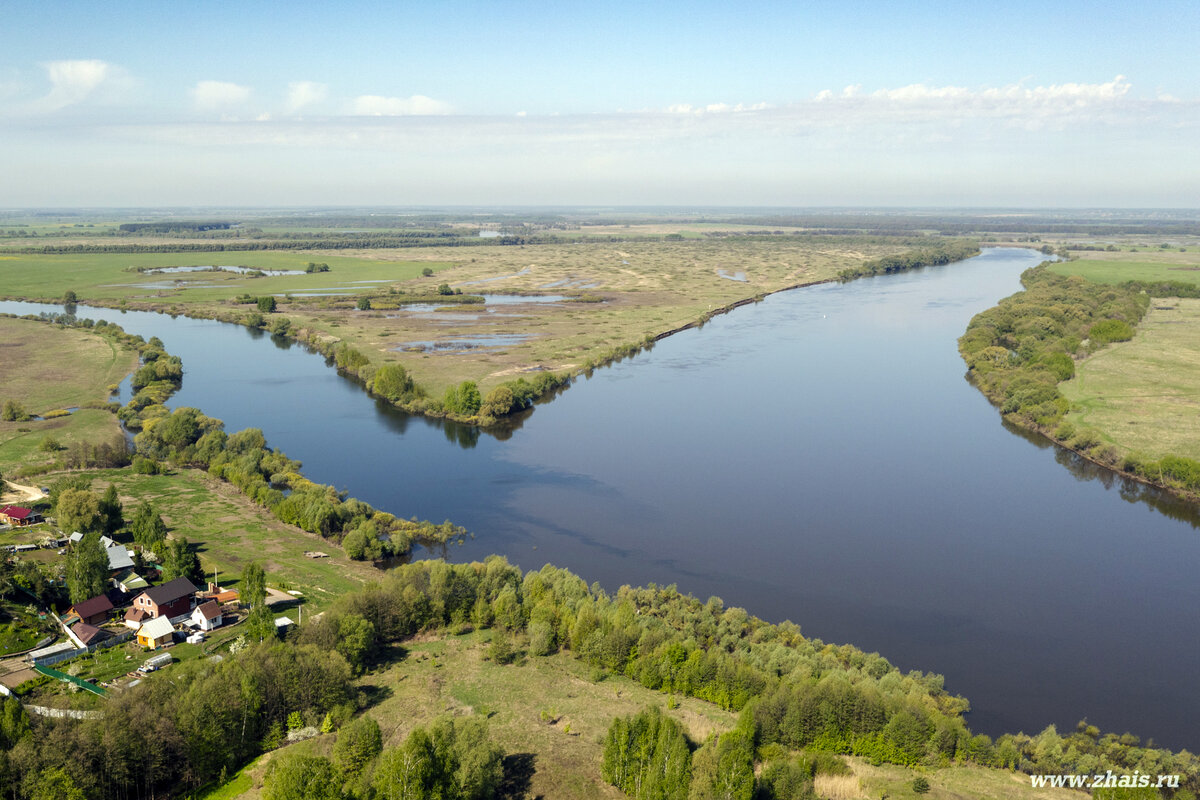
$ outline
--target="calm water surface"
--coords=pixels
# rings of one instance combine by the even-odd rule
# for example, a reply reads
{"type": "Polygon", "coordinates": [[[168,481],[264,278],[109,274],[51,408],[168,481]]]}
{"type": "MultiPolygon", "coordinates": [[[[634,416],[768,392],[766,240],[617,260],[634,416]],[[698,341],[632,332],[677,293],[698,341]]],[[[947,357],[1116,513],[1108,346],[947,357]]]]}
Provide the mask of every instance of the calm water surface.
{"type": "MultiPolygon", "coordinates": [[[[303,461],[305,474],[402,516],[455,520],[478,537],[448,554],[458,561],[500,552],[526,569],[554,562],[604,585],[670,583],[703,598],[712,594],[770,620],[793,619],[809,635],[879,651],[900,667],[944,673],[948,690],[970,697],[972,729],[985,733],[1072,726],[1083,717],[1106,730],[1130,730],[1172,747],[1200,748],[1200,692],[1197,688],[1200,531],[1186,509],[1002,426],[996,410],[966,381],[955,343],[971,316],[1019,289],[1019,273],[1043,258],[1033,251],[996,249],[960,264],[779,294],[662,341],[651,351],[594,373],[501,438],[405,415],[372,399],[302,348],[235,326],[150,314],[81,309],[79,314],[111,319],[133,332],[159,336],[186,367],[184,386],[171,405],[192,405],[226,421],[228,430],[261,426],[272,445],[303,461]]],[[[29,311],[29,304],[0,304],[0,311],[29,311]]]]}

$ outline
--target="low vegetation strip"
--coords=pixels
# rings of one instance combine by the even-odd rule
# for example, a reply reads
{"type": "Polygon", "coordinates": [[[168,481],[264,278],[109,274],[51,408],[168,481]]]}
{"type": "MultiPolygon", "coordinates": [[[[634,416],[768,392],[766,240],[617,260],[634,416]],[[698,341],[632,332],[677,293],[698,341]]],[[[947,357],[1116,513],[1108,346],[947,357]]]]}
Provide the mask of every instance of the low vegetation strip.
{"type": "Polygon", "coordinates": [[[1136,285],[1109,285],[1094,283],[1080,276],[1064,276],[1051,271],[1045,263],[1022,275],[1023,290],[973,318],[959,342],[959,351],[968,366],[970,379],[994,402],[1009,421],[1042,434],[1102,464],[1152,484],[1193,496],[1200,496],[1200,462],[1169,453],[1153,461],[1138,453],[1120,451],[1093,429],[1078,429],[1066,417],[1071,405],[1058,385],[1075,377],[1078,362],[1115,342],[1129,341],[1150,306],[1151,296],[1136,285]]]}
{"type": "Polygon", "coordinates": [[[916,247],[904,253],[886,256],[866,261],[858,266],[842,270],[839,274],[839,279],[843,281],[864,277],[901,272],[922,267],[946,264],[979,255],[981,251],[978,242],[971,240],[936,240],[931,242],[918,242],[916,247]]]}

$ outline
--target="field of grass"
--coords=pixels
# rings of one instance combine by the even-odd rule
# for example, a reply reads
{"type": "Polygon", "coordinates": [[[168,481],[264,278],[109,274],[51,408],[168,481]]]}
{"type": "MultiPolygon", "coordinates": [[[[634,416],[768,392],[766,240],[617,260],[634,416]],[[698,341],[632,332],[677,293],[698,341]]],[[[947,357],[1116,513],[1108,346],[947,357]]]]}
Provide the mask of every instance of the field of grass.
{"type": "Polygon", "coordinates": [[[0,359],[4,366],[4,381],[0,397],[19,399],[30,413],[40,414],[51,410],[107,401],[108,393],[105,387],[119,382],[136,364],[136,353],[121,349],[102,337],[82,330],[61,328],[25,320],[0,318],[0,359]]]}
{"type": "Polygon", "coordinates": [[[445,264],[399,260],[386,261],[335,254],[313,254],[285,251],[209,252],[115,254],[108,253],[54,254],[0,254],[0,291],[6,297],[55,301],[69,290],[75,291],[81,303],[90,300],[113,302],[122,298],[166,305],[221,301],[245,293],[259,295],[317,291],[329,287],[349,286],[361,291],[376,284],[366,281],[404,281],[420,275],[422,267],[443,268],[445,264]],[[228,265],[251,267],[266,270],[303,270],[309,261],[328,263],[331,271],[299,275],[255,277],[227,272],[179,273],[138,273],[127,268],[228,265]]]}
{"type": "Polygon", "coordinates": [[[1200,248],[1190,247],[1184,252],[1174,249],[1140,248],[1138,252],[1084,252],[1079,260],[1055,263],[1049,269],[1063,275],[1080,275],[1095,282],[1117,284],[1132,280],[1145,281],[1174,281],[1200,283],[1200,248]]]}
{"type": "Polygon", "coordinates": [[[149,501],[162,516],[172,536],[186,537],[197,549],[202,565],[210,576],[215,568],[222,585],[234,586],[245,562],[257,559],[266,569],[268,586],[300,591],[304,596],[306,616],[328,606],[337,596],[356,589],[379,573],[370,563],[351,561],[337,545],[312,534],[279,522],[263,509],[250,502],[233,487],[197,470],[180,470],[168,475],[138,475],[127,469],[98,472],[94,490],[114,482],[129,518],[140,501],[149,501]],[[327,552],[328,558],[311,559],[304,555],[305,550],[327,552]]]}
{"type": "Polygon", "coordinates": [[[1200,299],[1157,298],[1131,341],[1112,345],[1077,365],[1077,377],[1059,386],[1073,406],[1067,420],[1077,427],[1095,430],[1104,442],[1115,446],[1122,452],[1135,452],[1154,459],[1170,454],[1200,459],[1200,299]]]}
{"type": "MultiPolygon", "coordinates": [[[[502,666],[483,658],[492,631],[479,631],[459,636],[420,637],[404,644],[407,652],[403,659],[363,677],[359,684],[379,701],[365,712],[380,724],[386,748],[398,746],[415,726],[427,724],[441,714],[487,716],[491,737],[507,752],[506,776],[520,776],[506,797],[573,799],[609,798],[616,800],[625,796],[601,779],[602,740],[613,718],[632,714],[651,704],[678,720],[694,743],[702,743],[710,733],[732,729],[737,716],[698,699],[680,697],[678,708],[667,710],[667,696],[618,675],[594,681],[588,667],[567,654],[523,659],[514,665],[502,666]]],[[[917,774],[926,775],[932,789],[923,797],[937,800],[977,799],[1058,800],[1079,796],[1063,790],[1031,788],[1028,776],[976,767],[954,767],[917,771],[889,765],[873,766],[860,759],[847,758],[852,776],[818,776],[817,796],[839,800],[901,800],[921,797],[911,787],[917,774]]],[[[287,751],[330,756],[335,737],[327,734],[266,755],[236,774],[224,788],[203,796],[212,800],[259,800],[265,769],[272,759],[287,751]]]]}
{"type": "Polygon", "coordinates": [[[832,279],[840,271],[869,258],[905,249],[903,245],[829,241],[766,241],[739,237],[658,242],[554,244],[531,246],[437,247],[401,250],[284,252],[274,251],[162,254],[0,255],[0,284],[9,298],[55,299],[72,289],[81,300],[209,316],[247,313],[252,308],[232,302],[237,295],[293,294],[278,309],[296,327],[346,341],[378,363],[401,362],[433,397],[440,397],[446,387],[470,378],[485,391],[526,371],[571,370],[614,349],[691,324],[705,314],[738,301],[794,285],[832,279]],[[492,308],[459,306],[442,313],[399,310],[356,311],[354,296],[396,290],[412,294],[432,294],[443,281],[465,293],[516,293],[587,295],[602,302],[533,303],[492,308]],[[330,273],[255,278],[223,272],[163,275],[127,272],[126,267],[214,264],[248,265],[266,269],[301,268],[309,261],[329,263],[330,273]],[[498,336],[511,337],[504,346],[481,346],[416,353],[402,351],[413,343],[498,336]],[[324,297],[294,296],[338,287],[351,289],[324,297]],[[433,277],[420,276],[425,266],[434,269],[433,277]],[[744,281],[721,276],[742,274],[744,281]]]}
{"type": "MultiPolygon", "coordinates": [[[[365,676],[359,682],[382,700],[366,712],[380,724],[386,748],[398,746],[415,726],[426,724],[442,713],[487,715],[491,737],[531,775],[526,793],[511,796],[571,799],[620,798],[624,795],[601,779],[602,738],[614,716],[631,714],[650,704],[666,707],[666,697],[623,677],[610,677],[597,683],[590,680],[588,667],[566,654],[528,659],[514,665],[502,666],[483,658],[492,631],[481,631],[459,636],[444,636],[406,643],[407,655],[403,661],[365,676]]],[[[736,716],[702,701],[681,697],[679,708],[667,712],[680,721],[693,739],[701,741],[711,732],[731,728],[736,716]]],[[[255,769],[243,770],[251,776],[253,787],[236,797],[259,799],[263,771],[269,759],[263,758],[255,769]]],[[[327,756],[332,746],[332,735],[292,746],[327,756]]]]}
{"type": "MultiPolygon", "coordinates": [[[[4,364],[5,375],[0,394],[0,400],[13,399],[21,403],[28,413],[39,415],[58,409],[107,402],[109,394],[107,387],[120,382],[137,364],[137,353],[121,349],[103,337],[79,329],[65,329],[26,320],[0,318],[0,362],[4,364]]],[[[40,449],[42,442],[50,436],[66,448],[76,441],[97,443],[110,441],[120,433],[116,416],[104,410],[84,408],[68,416],[20,422],[0,422],[0,472],[9,474],[18,467],[52,463],[59,454],[40,449]]]]}
{"type": "MultiPolygon", "coordinates": [[[[873,766],[861,759],[851,757],[848,761],[858,783],[858,795],[847,795],[847,800],[856,797],[864,800],[885,797],[891,800],[957,800],[961,798],[972,798],[976,800],[1066,800],[1085,796],[1077,791],[1051,788],[1032,788],[1029,775],[973,766],[958,766],[915,772],[909,769],[890,765],[873,766]],[[925,775],[931,789],[925,795],[914,792],[911,783],[917,774],[925,775]]],[[[818,778],[818,795],[822,786],[818,778]]],[[[833,791],[823,796],[834,797],[833,791]]]]}

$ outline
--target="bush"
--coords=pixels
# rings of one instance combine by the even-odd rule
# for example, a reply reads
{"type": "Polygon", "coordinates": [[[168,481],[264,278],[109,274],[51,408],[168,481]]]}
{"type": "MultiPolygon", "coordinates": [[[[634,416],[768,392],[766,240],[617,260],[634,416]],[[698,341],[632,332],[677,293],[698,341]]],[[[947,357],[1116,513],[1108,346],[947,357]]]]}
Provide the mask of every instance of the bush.
{"type": "Polygon", "coordinates": [[[1123,320],[1111,319],[1098,322],[1092,325],[1087,335],[1094,343],[1103,344],[1114,342],[1127,341],[1133,338],[1134,331],[1131,325],[1123,320]]]}
{"type": "Polygon", "coordinates": [[[930,785],[927,779],[922,776],[917,776],[912,783],[912,788],[915,793],[920,794],[924,794],[930,791],[930,785]]]}
{"type": "Polygon", "coordinates": [[[272,313],[276,311],[277,304],[276,298],[272,296],[261,296],[257,298],[256,303],[258,310],[265,313],[272,313]]]}

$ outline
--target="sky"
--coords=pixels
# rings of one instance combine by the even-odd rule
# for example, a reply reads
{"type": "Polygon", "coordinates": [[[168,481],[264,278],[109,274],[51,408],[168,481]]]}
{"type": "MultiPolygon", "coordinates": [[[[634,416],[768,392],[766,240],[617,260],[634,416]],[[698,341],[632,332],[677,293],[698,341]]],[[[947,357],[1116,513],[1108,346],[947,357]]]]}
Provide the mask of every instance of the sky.
{"type": "Polygon", "coordinates": [[[0,207],[596,205],[1051,207],[1200,207],[1200,4],[1193,2],[906,2],[624,2],[289,2],[0,2],[0,207]]]}

